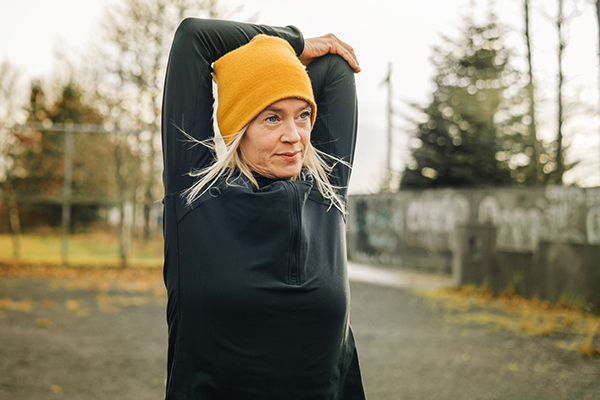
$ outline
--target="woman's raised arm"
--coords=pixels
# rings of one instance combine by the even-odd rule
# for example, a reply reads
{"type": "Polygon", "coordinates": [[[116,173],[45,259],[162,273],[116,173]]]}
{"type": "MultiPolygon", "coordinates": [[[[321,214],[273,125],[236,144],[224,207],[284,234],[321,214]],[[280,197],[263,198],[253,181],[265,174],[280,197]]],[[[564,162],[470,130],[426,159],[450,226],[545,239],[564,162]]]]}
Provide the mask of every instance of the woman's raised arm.
{"type": "Polygon", "coordinates": [[[337,163],[332,172],[330,180],[333,185],[340,187],[339,194],[344,198],[347,193],[347,186],[350,178],[351,170],[347,164],[352,165],[354,158],[358,121],[358,113],[355,81],[354,76],[360,69],[352,48],[332,35],[328,35],[315,39],[306,39],[304,55],[300,58],[303,63],[308,64],[307,69],[312,82],[314,95],[318,110],[316,120],[311,133],[311,141],[314,147],[323,152],[345,161],[348,164],[337,163]]]}
{"type": "Polygon", "coordinates": [[[228,52],[247,43],[256,35],[263,34],[281,37],[289,42],[299,56],[305,48],[301,32],[295,27],[275,27],[219,20],[209,20],[189,18],[182,21],[175,34],[168,62],[163,96],[162,117],[162,135],[164,168],[163,179],[166,195],[179,192],[191,186],[192,178],[187,175],[192,169],[204,168],[213,162],[215,155],[205,146],[191,143],[182,131],[199,141],[214,137],[213,126],[212,63],[228,52]]]}

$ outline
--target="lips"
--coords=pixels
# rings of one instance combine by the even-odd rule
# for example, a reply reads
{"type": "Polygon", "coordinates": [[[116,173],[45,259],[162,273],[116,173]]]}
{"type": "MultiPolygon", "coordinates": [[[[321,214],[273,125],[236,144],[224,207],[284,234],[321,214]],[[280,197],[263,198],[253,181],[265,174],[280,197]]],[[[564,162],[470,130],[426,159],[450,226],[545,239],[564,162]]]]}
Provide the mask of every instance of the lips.
{"type": "Polygon", "coordinates": [[[287,152],[279,153],[276,155],[285,161],[292,162],[296,161],[300,158],[301,152],[299,151],[295,151],[291,152],[287,152]]]}

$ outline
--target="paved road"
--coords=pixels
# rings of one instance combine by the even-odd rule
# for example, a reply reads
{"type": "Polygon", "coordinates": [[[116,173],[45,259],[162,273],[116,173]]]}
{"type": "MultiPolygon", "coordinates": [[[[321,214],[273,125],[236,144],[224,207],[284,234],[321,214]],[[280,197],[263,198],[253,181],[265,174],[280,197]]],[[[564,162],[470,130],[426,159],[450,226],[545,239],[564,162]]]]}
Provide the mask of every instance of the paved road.
{"type": "MultiPolygon", "coordinates": [[[[359,350],[367,394],[370,400],[473,399],[600,399],[600,358],[581,358],[575,353],[559,349],[552,345],[554,338],[535,338],[504,332],[490,332],[483,327],[449,325],[411,288],[443,285],[447,279],[386,270],[373,270],[363,266],[353,266],[351,270],[352,282],[352,322],[359,350]]],[[[155,283],[144,286],[106,287],[92,283],[70,285],[67,279],[0,277],[0,400],[86,400],[103,399],[147,400],[163,398],[165,369],[166,333],[164,318],[164,297],[155,293],[161,277],[157,274],[155,283]]]]}

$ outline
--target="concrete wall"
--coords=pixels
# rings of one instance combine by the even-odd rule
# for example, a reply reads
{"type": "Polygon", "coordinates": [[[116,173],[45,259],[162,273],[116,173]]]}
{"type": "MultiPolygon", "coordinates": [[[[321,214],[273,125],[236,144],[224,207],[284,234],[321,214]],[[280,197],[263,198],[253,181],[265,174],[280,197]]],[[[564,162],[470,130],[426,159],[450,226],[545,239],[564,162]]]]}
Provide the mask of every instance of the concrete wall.
{"type": "Polygon", "coordinates": [[[486,225],[463,225],[456,228],[457,243],[453,256],[452,271],[455,285],[469,284],[484,285],[495,291],[503,291],[509,289],[522,296],[547,300],[554,302],[561,301],[567,304],[600,313],[600,245],[570,243],[540,242],[535,253],[527,253],[500,251],[496,248],[497,228],[487,223],[486,225]]]}
{"type": "Polygon", "coordinates": [[[562,300],[580,307],[589,307],[596,312],[600,312],[600,245],[590,245],[541,242],[538,255],[534,260],[534,264],[537,268],[539,279],[543,286],[539,288],[539,293],[531,293],[535,296],[553,301],[562,300]]]}
{"type": "Polygon", "coordinates": [[[461,225],[476,224],[490,224],[496,227],[495,249],[500,253],[517,254],[510,257],[518,258],[518,254],[536,254],[540,242],[583,244],[600,244],[600,188],[587,188],[550,186],[539,188],[492,188],[482,189],[406,191],[395,193],[350,196],[348,228],[349,257],[356,260],[376,264],[406,266],[450,272],[452,268],[452,253],[456,248],[456,228],[461,225]]]}
{"type": "Polygon", "coordinates": [[[561,300],[574,305],[600,312],[600,188],[553,187],[542,188],[507,188],[495,189],[404,191],[399,193],[355,196],[350,197],[348,243],[350,258],[365,262],[451,272],[456,284],[485,284],[494,290],[501,291],[510,288],[520,295],[553,301],[561,300]]]}

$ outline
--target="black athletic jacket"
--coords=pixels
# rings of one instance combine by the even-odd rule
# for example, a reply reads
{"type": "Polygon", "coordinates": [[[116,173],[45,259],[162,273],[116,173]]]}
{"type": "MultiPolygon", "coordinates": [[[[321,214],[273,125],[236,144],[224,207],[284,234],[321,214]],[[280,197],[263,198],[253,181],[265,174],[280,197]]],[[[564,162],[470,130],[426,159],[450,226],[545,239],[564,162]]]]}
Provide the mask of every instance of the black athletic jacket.
{"type": "MultiPolygon", "coordinates": [[[[309,172],[299,181],[259,179],[262,188],[255,190],[242,176],[232,186],[219,181],[189,207],[182,200],[181,191],[191,186],[194,180],[186,174],[192,169],[205,167],[213,161],[215,155],[202,145],[191,146],[179,129],[201,140],[213,137],[211,63],[261,33],[285,38],[300,55],[304,45],[302,34],[294,27],[281,28],[214,20],[186,19],[179,25],[172,47],[165,81],[162,128],[165,191],[164,208],[165,259],[164,276],[168,294],[167,316],[169,331],[167,400],[226,400],[364,399],[357,356],[349,320],[349,288],[347,279],[344,216],[321,197],[309,172]]],[[[318,110],[310,141],[320,150],[352,162],[357,126],[356,101],[353,71],[339,56],[329,55],[313,61],[307,69],[311,78],[318,110]]],[[[346,187],[350,169],[340,164],[334,170],[331,180],[334,185],[346,187]]],[[[340,188],[340,195],[345,198],[346,190],[340,188]]]]}

